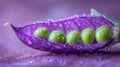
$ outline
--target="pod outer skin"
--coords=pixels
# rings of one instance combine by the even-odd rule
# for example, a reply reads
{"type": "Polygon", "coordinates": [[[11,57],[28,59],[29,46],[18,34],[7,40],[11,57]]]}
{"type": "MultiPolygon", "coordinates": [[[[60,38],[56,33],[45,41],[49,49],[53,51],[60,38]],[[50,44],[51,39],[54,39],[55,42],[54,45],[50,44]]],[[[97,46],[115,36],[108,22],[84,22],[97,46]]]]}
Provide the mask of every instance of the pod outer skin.
{"type": "Polygon", "coordinates": [[[109,21],[103,17],[101,16],[76,16],[78,17],[74,16],[72,17],[61,20],[51,21],[38,21],[33,24],[31,24],[21,27],[17,27],[12,24],[11,25],[11,26],[19,39],[25,44],[28,46],[38,50],[50,52],[53,52],[57,53],[62,52],[66,53],[75,52],[90,51],[96,50],[102,48],[103,48],[108,45],[113,41],[113,38],[112,38],[109,40],[105,42],[99,43],[94,43],[87,45],[87,46],[81,43],[79,44],[74,45],[62,44],[58,43],[50,42],[49,41],[44,39],[32,37],[34,36],[32,35],[35,30],[39,27],[44,27],[48,28],[48,29],[50,32],[54,30],[60,30],[65,34],[67,34],[69,31],[74,30],[78,30],[80,32],[86,28],[88,28],[88,27],[94,30],[94,31],[99,27],[103,25],[108,26],[111,30],[112,32],[113,30],[114,25],[109,21]]]}

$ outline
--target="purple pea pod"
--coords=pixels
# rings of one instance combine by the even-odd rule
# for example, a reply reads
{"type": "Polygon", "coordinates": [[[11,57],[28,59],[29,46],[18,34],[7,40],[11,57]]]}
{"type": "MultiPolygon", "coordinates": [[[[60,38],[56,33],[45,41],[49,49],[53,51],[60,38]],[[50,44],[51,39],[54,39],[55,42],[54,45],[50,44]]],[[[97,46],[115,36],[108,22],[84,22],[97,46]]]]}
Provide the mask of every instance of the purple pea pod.
{"type": "MultiPolygon", "coordinates": [[[[94,43],[87,45],[81,44],[83,43],[73,45],[65,44],[50,42],[47,40],[39,38],[35,38],[33,35],[34,31],[39,27],[43,27],[47,28],[50,32],[54,30],[60,30],[65,34],[72,30],[78,30],[80,32],[86,28],[88,28],[88,27],[94,30],[94,31],[99,27],[103,25],[107,26],[112,30],[110,31],[114,31],[114,27],[116,26],[104,17],[102,16],[88,15],[84,15],[78,16],[79,15],[75,16],[61,20],[51,21],[44,21],[38,22],[38,21],[33,24],[31,24],[21,27],[15,27],[15,26],[11,24],[12,27],[17,36],[22,42],[28,46],[38,50],[46,51],[51,52],[61,52],[65,53],[70,52],[75,52],[90,51],[97,50],[103,48],[107,46],[115,40],[115,38],[113,37],[107,41],[99,43],[94,43]]],[[[114,32],[111,33],[114,34],[114,32]]]]}

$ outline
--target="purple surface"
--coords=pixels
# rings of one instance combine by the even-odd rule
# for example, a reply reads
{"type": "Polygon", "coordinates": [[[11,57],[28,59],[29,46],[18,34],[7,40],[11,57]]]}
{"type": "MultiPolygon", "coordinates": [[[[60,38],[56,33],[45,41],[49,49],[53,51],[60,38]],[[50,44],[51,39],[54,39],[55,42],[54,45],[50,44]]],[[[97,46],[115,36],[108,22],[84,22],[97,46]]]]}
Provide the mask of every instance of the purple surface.
{"type": "Polygon", "coordinates": [[[38,28],[40,27],[44,27],[48,29],[49,31],[60,30],[64,33],[66,34],[67,33],[72,30],[78,30],[80,32],[86,28],[90,28],[94,30],[94,31],[99,27],[103,25],[108,26],[111,30],[112,32],[113,30],[113,26],[114,26],[113,24],[102,17],[100,16],[78,16],[76,17],[76,16],[68,19],[64,18],[66,19],[59,21],[61,20],[57,21],[59,20],[55,21],[49,21],[47,22],[43,21],[28,25],[27,25],[23,27],[15,27],[12,25],[11,25],[18,38],[25,44],[28,46],[32,47],[32,48],[44,51],[53,52],[75,52],[90,51],[99,49],[104,47],[108,45],[112,42],[112,39],[105,42],[99,43],[95,43],[87,45],[87,46],[81,43],[79,44],[75,44],[71,45],[67,44],[62,44],[58,43],[50,42],[46,40],[38,38],[36,38],[33,36],[33,32],[38,28]]]}
{"type": "Polygon", "coordinates": [[[22,56],[18,57],[5,57],[1,58],[0,63],[6,63],[6,65],[1,64],[0,65],[3,66],[7,66],[7,65],[13,67],[20,66],[24,67],[22,66],[26,67],[28,66],[31,67],[54,67],[52,66],[57,67],[78,67],[80,66],[85,67],[89,67],[87,66],[92,67],[119,67],[120,63],[119,65],[120,60],[117,60],[117,58],[120,58],[119,54],[117,53],[113,53],[101,52],[97,52],[91,53],[83,52],[85,53],[73,54],[58,54],[46,53],[46,54],[44,53],[40,55],[26,57],[22,56]]]}

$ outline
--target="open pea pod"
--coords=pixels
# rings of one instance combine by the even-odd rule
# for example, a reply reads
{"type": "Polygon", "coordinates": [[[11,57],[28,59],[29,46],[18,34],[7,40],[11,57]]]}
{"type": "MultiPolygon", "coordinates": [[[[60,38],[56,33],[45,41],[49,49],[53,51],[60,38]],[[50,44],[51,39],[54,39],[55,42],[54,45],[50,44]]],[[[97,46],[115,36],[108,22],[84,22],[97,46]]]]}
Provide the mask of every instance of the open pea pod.
{"type": "MultiPolygon", "coordinates": [[[[95,43],[97,42],[91,44],[85,45],[81,43],[72,45],[67,44],[63,44],[59,43],[50,42],[47,40],[39,38],[35,38],[33,35],[34,31],[39,27],[44,27],[46,28],[51,32],[55,30],[59,30],[63,32],[65,34],[66,34],[70,31],[72,30],[76,30],[80,32],[86,28],[88,28],[88,27],[94,30],[94,31],[99,27],[103,25],[108,26],[112,32],[114,29],[114,24],[113,24],[108,20],[102,16],[89,15],[83,16],[84,15],[78,16],[79,15],[75,16],[61,20],[51,21],[42,21],[38,22],[38,21],[33,24],[31,24],[21,27],[17,27],[11,24],[12,27],[17,36],[22,42],[28,46],[38,50],[46,51],[51,52],[75,52],[90,51],[99,49],[103,48],[113,42],[114,38],[112,37],[107,41],[99,43],[95,43]]],[[[113,32],[112,33],[113,35],[113,32]]]]}

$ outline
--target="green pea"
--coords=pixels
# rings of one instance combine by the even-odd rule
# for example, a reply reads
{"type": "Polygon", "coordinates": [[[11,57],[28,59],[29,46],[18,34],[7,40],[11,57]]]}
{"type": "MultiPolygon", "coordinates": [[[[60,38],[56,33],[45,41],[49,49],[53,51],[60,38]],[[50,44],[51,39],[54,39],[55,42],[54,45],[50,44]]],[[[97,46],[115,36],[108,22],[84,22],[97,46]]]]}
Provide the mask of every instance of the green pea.
{"type": "Polygon", "coordinates": [[[40,38],[48,39],[49,33],[48,29],[43,27],[39,28],[37,28],[33,34],[35,36],[33,37],[40,38]]]}
{"type": "Polygon", "coordinates": [[[94,39],[95,39],[95,35],[94,31],[90,28],[88,28],[84,29],[81,33],[81,39],[84,45],[85,43],[85,45],[93,43],[94,39]]]}
{"type": "Polygon", "coordinates": [[[109,27],[105,26],[99,26],[101,27],[97,28],[95,36],[97,42],[103,42],[108,40],[109,38],[110,40],[111,34],[111,29],[110,31],[109,27]]]}
{"type": "Polygon", "coordinates": [[[65,41],[65,37],[64,33],[58,30],[54,31],[52,31],[49,36],[48,40],[51,42],[62,43],[66,42],[65,41]]]}
{"type": "Polygon", "coordinates": [[[80,40],[80,32],[76,31],[77,30],[73,30],[69,32],[66,36],[66,43],[71,44],[77,44],[80,40]]]}

